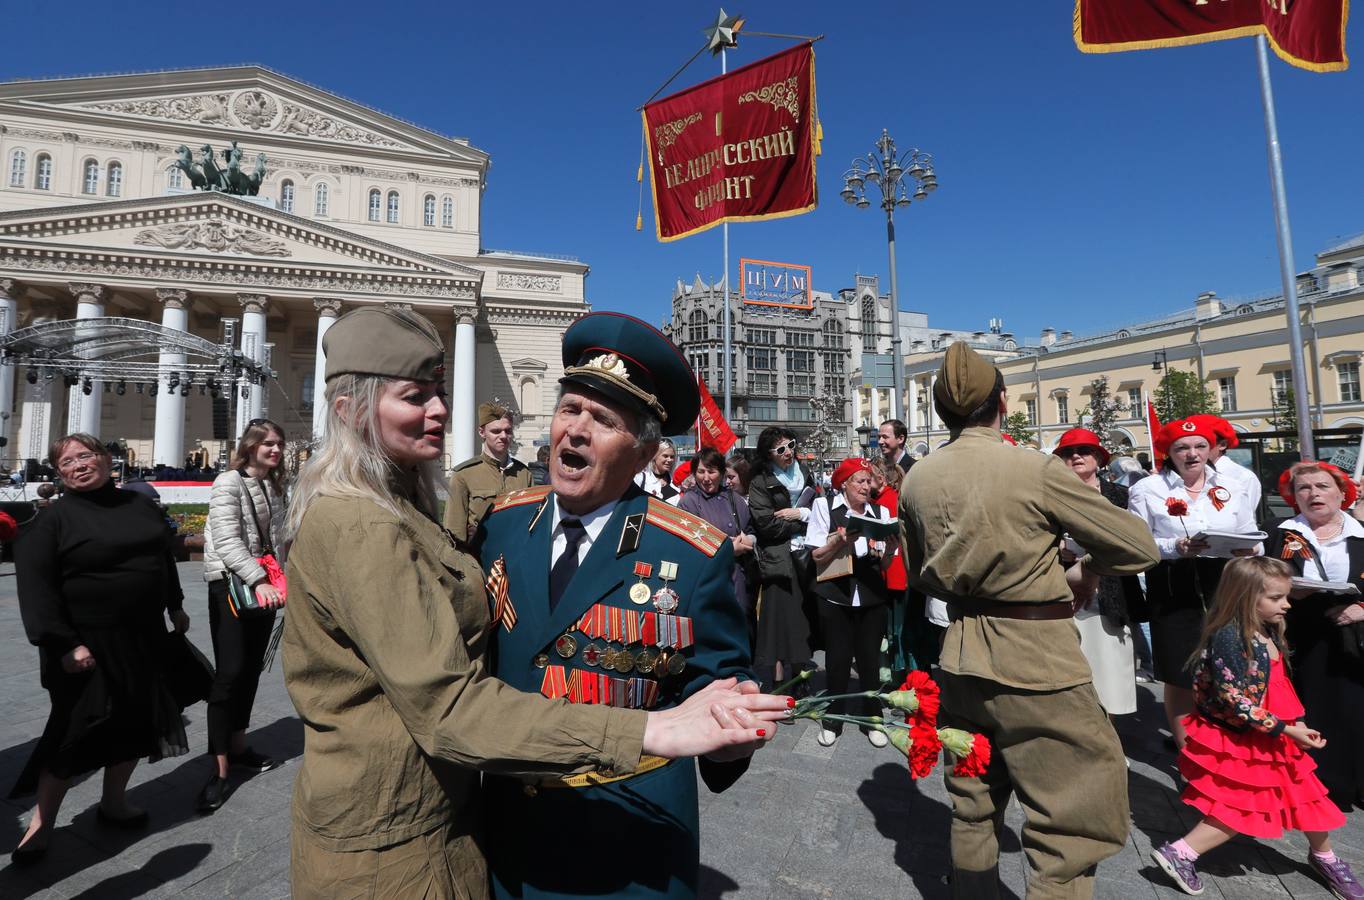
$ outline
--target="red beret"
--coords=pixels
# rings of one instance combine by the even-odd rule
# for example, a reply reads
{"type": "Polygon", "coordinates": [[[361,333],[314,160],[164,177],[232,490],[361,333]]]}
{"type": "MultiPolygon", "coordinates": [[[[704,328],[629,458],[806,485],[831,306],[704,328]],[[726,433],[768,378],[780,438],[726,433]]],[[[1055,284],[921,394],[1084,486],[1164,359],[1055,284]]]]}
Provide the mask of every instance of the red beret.
{"type": "Polygon", "coordinates": [[[833,472],[831,480],[832,487],[836,490],[841,490],[844,484],[851,476],[860,471],[870,471],[870,465],[867,460],[860,457],[851,457],[843,460],[833,472]]]}
{"type": "Polygon", "coordinates": [[[680,487],[683,482],[691,473],[692,469],[692,460],[687,460],[676,466],[671,475],[672,484],[676,487],[680,487]]]}
{"type": "Polygon", "coordinates": [[[1193,421],[1201,427],[1213,433],[1215,437],[1227,442],[1228,448],[1235,448],[1239,443],[1238,434],[1232,425],[1225,419],[1211,414],[1196,414],[1188,417],[1188,421],[1193,421]]]}
{"type": "Polygon", "coordinates": [[[1291,466],[1283,471],[1279,479],[1278,487],[1279,493],[1286,503],[1296,511],[1300,512],[1292,486],[1292,477],[1295,469],[1300,470],[1308,466],[1325,471],[1332,475],[1338,486],[1342,488],[1343,496],[1341,510],[1347,509],[1355,503],[1358,495],[1358,490],[1352,478],[1339,468],[1329,463],[1304,460],[1291,466]]]}
{"type": "Polygon", "coordinates": [[[1155,440],[1155,449],[1158,456],[1163,457],[1168,456],[1170,447],[1178,440],[1188,437],[1202,437],[1207,441],[1210,447],[1216,442],[1216,434],[1204,424],[1190,419],[1171,421],[1162,426],[1155,440]]]}
{"type": "Polygon", "coordinates": [[[1099,465],[1107,465],[1110,458],[1109,452],[1103,448],[1101,440],[1096,433],[1088,429],[1076,427],[1069,430],[1063,434],[1057,445],[1053,450],[1053,454],[1059,454],[1061,450],[1070,447],[1092,447],[1098,451],[1099,465]]]}

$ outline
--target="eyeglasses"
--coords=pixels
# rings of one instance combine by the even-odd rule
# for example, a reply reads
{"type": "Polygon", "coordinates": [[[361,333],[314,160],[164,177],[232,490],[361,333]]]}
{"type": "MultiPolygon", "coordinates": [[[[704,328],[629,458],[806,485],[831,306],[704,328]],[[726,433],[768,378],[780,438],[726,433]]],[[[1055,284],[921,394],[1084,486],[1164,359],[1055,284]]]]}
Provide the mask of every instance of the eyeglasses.
{"type": "Polygon", "coordinates": [[[795,443],[794,441],[788,441],[772,447],[772,452],[776,454],[782,454],[794,449],[795,443]]]}
{"type": "Polygon", "coordinates": [[[1063,459],[1076,455],[1096,456],[1097,452],[1093,447],[1071,447],[1062,449],[1056,452],[1063,459]]]}
{"type": "Polygon", "coordinates": [[[67,470],[81,464],[88,464],[98,458],[98,454],[88,451],[77,454],[72,457],[67,457],[58,461],[57,466],[58,470],[67,470]]]}

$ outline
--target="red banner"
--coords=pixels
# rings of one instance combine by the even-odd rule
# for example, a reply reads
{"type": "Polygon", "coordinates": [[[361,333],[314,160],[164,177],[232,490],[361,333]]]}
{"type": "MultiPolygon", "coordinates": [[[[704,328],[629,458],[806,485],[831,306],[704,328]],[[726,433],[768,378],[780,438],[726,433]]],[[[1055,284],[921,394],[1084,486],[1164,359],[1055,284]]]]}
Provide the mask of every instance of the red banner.
{"type": "Polygon", "coordinates": [[[1081,51],[1095,53],[1167,47],[1264,34],[1279,57],[1294,66],[1314,71],[1341,71],[1349,66],[1345,50],[1345,31],[1349,0],[1076,0],[1073,25],[1075,41],[1081,51]]]}
{"type": "Polygon", "coordinates": [[[1160,422],[1153,402],[1148,397],[1146,404],[1147,408],[1146,412],[1152,467],[1152,471],[1159,471],[1162,458],[1156,449],[1156,437],[1162,426],[1160,422]]]}
{"type": "Polygon", "coordinates": [[[645,106],[643,113],[658,240],[676,240],[726,221],[749,221],[796,215],[810,211],[817,205],[815,174],[816,136],[813,47],[808,42],[645,106]]]}
{"type": "Polygon", "coordinates": [[[711,394],[707,388],[703,379],[697,379],[701,400],[701,406],[698,418],[698,447],[713,447],[723,454],[727,453],[737,440],[737,436],[733,432],[711,394]]]}

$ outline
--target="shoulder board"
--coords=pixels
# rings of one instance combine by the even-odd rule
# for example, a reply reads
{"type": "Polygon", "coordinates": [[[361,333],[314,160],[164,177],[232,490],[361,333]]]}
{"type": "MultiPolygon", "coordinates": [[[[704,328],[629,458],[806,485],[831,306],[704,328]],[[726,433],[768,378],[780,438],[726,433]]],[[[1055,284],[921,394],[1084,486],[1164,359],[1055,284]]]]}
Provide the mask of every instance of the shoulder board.
{"type": "Polygon", "coordinates": [[[514,507],[543,502],[552,490],[552,486],[544,485],[509,492],[496,498],[490,512],[495,512],[514,507]]]}
{"type": "Polygon", "coordinates": [[[722,531],[703,519],[651,496],[649,500],[646,521],[684,540],[710,557],[714,555],[727,537],[722,531]]]}
{"type": "Polygon", "coordinates": [[[456,465],[452,471],[460,471],[477,466],[481,461],[481,457],[476,456],[456,465]]]}

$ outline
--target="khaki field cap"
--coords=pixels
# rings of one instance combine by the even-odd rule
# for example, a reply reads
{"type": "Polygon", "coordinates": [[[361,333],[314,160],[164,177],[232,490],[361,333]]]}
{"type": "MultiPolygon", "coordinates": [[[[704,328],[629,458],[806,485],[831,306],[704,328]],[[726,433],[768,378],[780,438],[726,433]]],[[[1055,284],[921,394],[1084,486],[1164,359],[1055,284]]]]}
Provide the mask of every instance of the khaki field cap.
{"type": "Polygon", "coordinates": [[[934,398],[941,407],[959,416],[967,416],[989,397],[996,383],[997,369],[989,362],[962,342],[951,344],[947,351],[934,388],[934,398]]]}
{"type": "Polygon", "coordinates": [[[344,314],[327,330],[323,338],[326,382],[342,374],[361,374],[422,381],[439,381],[445,378],[445,350],[435,326],[423,316],[408,309],[366,307],[344,314]]]}
{"type": "Polygon", "coordinates": [[[477,412],[479,428],[485,426],[492,422],[505,418],[511,419],[512,415],[509,409],[491,402],[486,402],[479,405],[477,412]]]}

